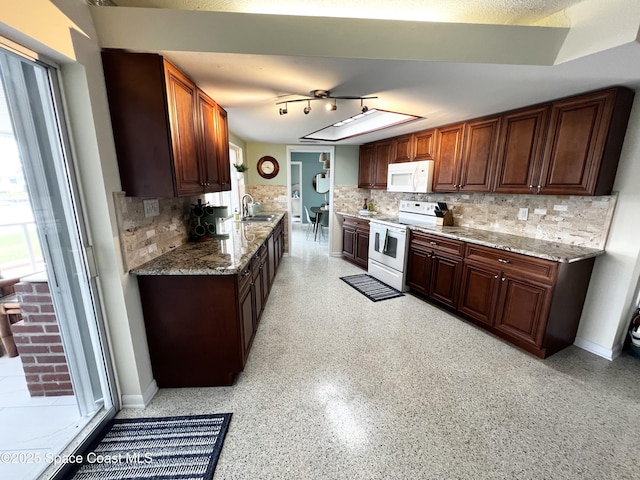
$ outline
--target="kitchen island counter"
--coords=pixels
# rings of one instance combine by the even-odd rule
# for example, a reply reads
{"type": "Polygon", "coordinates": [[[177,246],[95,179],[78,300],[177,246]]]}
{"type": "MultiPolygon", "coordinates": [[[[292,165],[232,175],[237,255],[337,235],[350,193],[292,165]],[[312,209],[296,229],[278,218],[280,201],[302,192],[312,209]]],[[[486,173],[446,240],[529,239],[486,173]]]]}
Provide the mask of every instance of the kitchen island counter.
{"type": "Polygon", "coordinates": [[[280,213],[271,221],[249,222],[237,222],[230,219],[225,222],[225,228],[230,237],[226,239],[213,238],[198,242],[184,244],[158,257],[131,270],[130,273],[141,276],[152,275],[233,275],[241,273],[284,215],[280,213]]]}

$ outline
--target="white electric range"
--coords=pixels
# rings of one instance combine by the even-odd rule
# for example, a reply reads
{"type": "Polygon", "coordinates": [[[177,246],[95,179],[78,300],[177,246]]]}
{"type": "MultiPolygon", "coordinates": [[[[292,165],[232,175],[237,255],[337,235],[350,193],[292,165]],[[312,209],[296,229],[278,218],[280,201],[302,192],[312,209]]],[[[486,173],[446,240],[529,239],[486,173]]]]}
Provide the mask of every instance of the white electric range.
{"type": "Polygon", "coordinates": [[[438,210],[438,203],[432,202],[421,202],[402,200],[399,205],[399,212],[397,217],[376,217],[370,219],[369,261],[368,266],[368,274],[378,279],[384,283],[400,291],[407,291],[406,281],[406,273],[408,246],[408,226],[435,227],[437,219],[436,210],[438,210]]]}

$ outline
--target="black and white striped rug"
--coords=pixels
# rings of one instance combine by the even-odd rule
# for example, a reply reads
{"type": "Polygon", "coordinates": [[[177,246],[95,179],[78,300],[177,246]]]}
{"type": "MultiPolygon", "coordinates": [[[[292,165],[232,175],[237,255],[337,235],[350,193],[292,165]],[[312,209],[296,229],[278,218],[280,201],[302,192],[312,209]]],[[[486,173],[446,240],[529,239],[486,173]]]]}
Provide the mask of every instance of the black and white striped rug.
{"type": "Polygon", "coordinates": [[[198,480],[208,480],[212,479],[232,413],[223,414],[132,419],[114,419],[105,429],[105,433],[82,454],[82,463],[65,478],[76,480],[117,480],[124,479],[139,480],[156,479],[177,480],[181,479],[198,480]]]}
{"type": "Polygon", "coordinates": [[[403,296],[403,293],[389,286],[377,279],[367,274],[359,274],[339,278],[370,299],[375,302],[403,296]]]}

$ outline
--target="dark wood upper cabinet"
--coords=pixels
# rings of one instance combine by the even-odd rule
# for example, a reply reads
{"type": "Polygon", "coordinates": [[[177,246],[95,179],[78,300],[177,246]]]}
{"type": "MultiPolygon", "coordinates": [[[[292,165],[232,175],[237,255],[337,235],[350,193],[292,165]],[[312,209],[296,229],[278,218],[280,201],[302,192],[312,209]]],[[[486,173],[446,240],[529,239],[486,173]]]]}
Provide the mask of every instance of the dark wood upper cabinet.
{"type": "Polygon", "coordinates": [[[422,160],[435,160],[435,130],[430,130],[421,131],[414,134],[414,142],[415,154],[413,160],[419,161],[422,160]]]}
{"type": "Polygon", "coordinates": [[[552,102],[548,134],[543,159],[538,192],[544,194],[599,195],[609,194],[612,188],[632,103],[633,93],[626,89],[610,89],[559,101],[552,102]]]}
{"type": "Polygon", "coordinates": [[[228,169],[228,152],[221,157],[220,150],[228,150],[228,136],[224,145],[220,144],[222,137],[219,132],[222,125],[217,120],[217,104],[202,92],[186,75],[160,55],[128,52],[117,50],[103,50],[102,57],[108,98],[122,187],[128,196],[155,197],[185,196],[230,189],[230,183],[223,187],[220,181],[220,161],[226,161],[228,169]]]}
{"type": "MultiPolygon", "coordinates": [[[[484,192],[562,195],[607,195],[611,193],[635,92],[623,87],[613,88],[587,93],[519,109],[432,130],[427,130],[390,139],[395,144],[393,161],[435,160],[433,191],[438,192],[457,192],[480,193],[484,192]],[[413,148],[413,156],[408,151],[413,148]]],[[[374,188],[362,183],[361,187],[374,188]]]]}
{"type": "Polygon", "coordinates": [[[382,141],[376,143],[375,164],[375,174],[373,178],[373,188],[386,189],[387,185],[388,167],[391,157],[391,141],[382,141]]]}
{"type": "Polygon", "coordinates": [[[218,176],[221,191],[231,190],[231,168],[229,154],[229,138],[227,112],[221,106],[216,104],[216,142],[217,152],[218,176]]]}
{"type": "Polygon", "coordinates": [[[392,153],[392,140],[385,140],[365,145],[360,148],[358,184],[358,188],[382,189],[386,189],[387,185],[387,172],[392,153]]]}
{"type": "Polygon", "coordinates": [[[358,188],[371,188],[373,183],[373,178],[375,166],[375,148],[374,144],[360,146],[359,153],[358,188]]]}
{"type": "Polygon", "coordinates": [[[464,144],[459,181],[458,191],[481,192],[490,192],[493,186],[495,171],[499,127],[500,119],[499,115],[471,121],[465,124],[464,144]]]}
{"type": "Polygon", "coordinates": [[[201,124],[200,132],[202,153],[201,151],[202,164],[201,183],[218,185],[220,183],[218,163],[218,154],[216,124],[217,108],[217,104],[202,92],[198,92],[198,99],[199,117],[201,124]]]}
{"type": "Polygon", "coordinates": [[[503,114],[501,120],[500,134],[498,143],[497,168],[494,191],[500,193],[535,193],[541,164],[548,121],[550,105],[521,109],[503,114]]]}
{"type": "Polygon", "coordinates": [[[462,157],[462,145],[464,133],[464,124],[457,124],[442,128],[436,129],[436,147],[437,151],[434,169],[433,191],[438,192],[454,192],[458,190],[460,180],[460,168],[462,157]]]}
{"type": "Polygon", "coordinates": [[[392,158],[391,163],[408,162],[413,160],[414,155],[413,148],[414,142],[414,138],[412,134],[408,134],[410,135],[406,135],[394,138],[392,144],[392,158]]]}

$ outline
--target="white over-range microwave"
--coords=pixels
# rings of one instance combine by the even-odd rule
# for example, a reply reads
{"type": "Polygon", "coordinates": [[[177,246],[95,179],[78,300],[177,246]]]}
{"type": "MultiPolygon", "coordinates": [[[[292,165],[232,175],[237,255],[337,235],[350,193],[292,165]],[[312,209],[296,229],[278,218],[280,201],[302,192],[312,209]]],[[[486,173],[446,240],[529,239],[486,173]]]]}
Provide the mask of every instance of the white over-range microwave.
{"type": "Polygon", "coordinates": [[[389,164],[388,168],[387,185],[387,191],[394,192],[427,193],[432,191],[432,183],[433,177],[434,161],[430,160],[420,161],[396,163],[389,164]]]}

